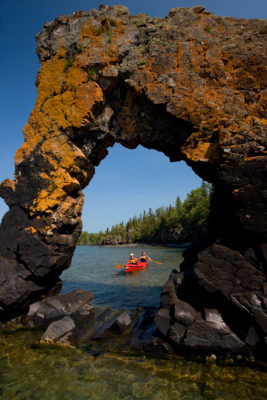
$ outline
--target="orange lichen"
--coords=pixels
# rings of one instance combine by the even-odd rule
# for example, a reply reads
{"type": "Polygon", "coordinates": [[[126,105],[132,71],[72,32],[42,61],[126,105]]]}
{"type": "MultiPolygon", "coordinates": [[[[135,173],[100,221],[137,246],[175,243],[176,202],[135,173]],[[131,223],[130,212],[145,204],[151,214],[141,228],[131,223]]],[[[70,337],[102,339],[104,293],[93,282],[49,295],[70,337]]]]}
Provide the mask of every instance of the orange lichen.
{"type": "Polygon", "coordinates": [[[36,233],[36,229],[32,226],[28,226],[30,227],[26,227],[24,230],[27,232],[32,233],[30,234],[35,234],[36,233]]]}
{"type": "MultiPolygon", "coordinates": [[[[95,111],[106,99],[101,88],[101,73],[110,66],[119,70],[121,59],[121,45],[130,45],[136,34],[132,34],[133,27],[125,25],[125,21],[119,17],[115,19],[101,16],[90,17],[82,23],[75,55],[70,56],[66,48],[68,44],[63,35],[60,41],[60,48],[52,58],[43,58],[37,81],[38,96],[35,107],[24,130],[25,142],[16,154],[15,159],[17,167],[35,151],[37,146],[46,166],[46,171],[39,174],[44,184],[30,207],[31,215],[42,213],[53,215],[55,209],[60,210],[60,215],[64,215],[70,207],[82,207],[70,202],[64,203],[69,194],[78,191],[87,184],[94,171],[82,151],[68,137],[69,132],[74,132],[73,128],[82,128],[95,122],[95,111]]],[[[262,116],[262,106],[258,104],[247,104],[242,93],[237,89],[242,66],[239,59],[234,55],[230,57],[223,47],[214,45],[215,35],[222,35],[226,27],[225,22],[216,20],[211,16],[201,12],[192,30],[187,31],[188,41],[177,41],[176,51],[169,52],[169,41],[158,42],[161,50],[150,55],[146,45],[132,46],[131,71],[131,88],[137,94],[145,97],[155,104],[166,104],[166,109],[178,118],[189,121],[194,128],[194,132],[186,140],[181,149],[185,158],[191,163],[205,162],[212,164],[220,161],[222,143],[234,135],[238,136],[241,129],[254,129],[254,126],[266,126],[266,121],[262,116]],[[208,29],[208,24],[213,25],[208,29]]],[[[116,117],[120,127],[120,139],[126,141],[129,147],[134,147],[139,144],[138,123],[133,117],[132,113],[136,99],[128,92],[119,113],[116,117]]],[[[242,72],[242,82],[253,82],[253,72],[255,67],[251,66],[250,70],[242,72]]],[[[98,159],[104,157],[106,149],[98,149],[98,159]]],[[[167,32],[175,28],[162,25],[162,30],[167,32]]],[[[70,21],[76,21],[78,15],[70,17],[70,21]]],[[[14,181],[10,186],[15,190],[14,181]]]]}
{"type": "Polygon", "coordinates": [[[15,191],[15,181],[10,179],[5,179],[1,184],[1,186],[5,187],[9,189],[13,192],[15,191]]]}

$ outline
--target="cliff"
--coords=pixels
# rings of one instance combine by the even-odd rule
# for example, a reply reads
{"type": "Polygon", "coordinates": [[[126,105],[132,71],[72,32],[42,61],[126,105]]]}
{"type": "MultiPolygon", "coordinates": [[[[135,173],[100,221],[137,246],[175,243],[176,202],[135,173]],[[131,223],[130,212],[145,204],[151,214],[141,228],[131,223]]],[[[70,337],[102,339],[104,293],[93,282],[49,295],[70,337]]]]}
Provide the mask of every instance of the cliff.
{"type": "MultiPolygon", "coordinates": [[[[205,338],[207,326],[211,323],[204,318],[204,309],[219,308],[225,323],[244,345],[263,350],[267,344],[266,224],[266,105],[267,101],[266,80],[266,22],[258,20],[240,20],[212,15],[202,7],[172,9],[164,20],[143,15],[131,16],[124,6],[101,7],[97,10],[58,17],[55,21],[45,24],[41,33],[37,34],[37,51],[41,64],[36,82],[38,93],[36,104],[24,129],[24,143],[15,156],[15,179],[2,182],[0,192],[10,209],[3,219],[0,231],[0,310],[2,321],[20,313],[32,302],[47,294],[57,292],[61,285],[58,276],[69,265],[82,226],[81,217],[83,198],[82,190],[90,181],[94,173],[94,169],[107,154],[107,148],[117,142],[131,149],[139,145],[161,151],[172,161],[185,160],[200,177],[215,184],[207,240],[202,246],[187,252],[183,268],[183,279],[173,286],[175,295],[170,302],[163,302],[163,313],[169,322],[175,320],[173,308],[179,299],[198,309],[205,338]],[[241,334],[233,319],[237,315],[244,321],[241,334]]],[[[189,333],[193,335],[197,321],[193,318],[175,343],[179,347],[189,333]]],[[[164,330],[163,334],[171,340],[170,333],[164,330]]]]}

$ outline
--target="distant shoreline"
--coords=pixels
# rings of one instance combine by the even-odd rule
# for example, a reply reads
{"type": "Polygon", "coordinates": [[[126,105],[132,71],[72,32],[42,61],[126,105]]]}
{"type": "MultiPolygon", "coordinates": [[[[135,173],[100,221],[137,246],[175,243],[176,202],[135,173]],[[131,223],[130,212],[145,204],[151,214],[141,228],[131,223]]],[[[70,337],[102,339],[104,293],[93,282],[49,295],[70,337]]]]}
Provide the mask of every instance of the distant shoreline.
{"type": "Polygon", "coordinates": [[[181,244],[167,243],[155,243],[151,244],[145,243],[139,243],[119,244],[115,244],[117,245],[111,244],[99,244],[77,244],[77,248],[79,246],[85,246],[104,247],[150,247],[161,247],[180,248],[185,248],[189,247],[192,243],[193,242],[186,242],[181,244]]]}

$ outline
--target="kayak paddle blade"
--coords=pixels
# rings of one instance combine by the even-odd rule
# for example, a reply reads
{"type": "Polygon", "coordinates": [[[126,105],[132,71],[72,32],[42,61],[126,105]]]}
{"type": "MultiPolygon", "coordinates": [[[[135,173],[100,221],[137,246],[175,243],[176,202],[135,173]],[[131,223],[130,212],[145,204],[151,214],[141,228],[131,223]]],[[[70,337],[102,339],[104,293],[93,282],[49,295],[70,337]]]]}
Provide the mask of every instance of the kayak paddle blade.
{"type": "Polygon", "coordinates": [[[117,269],[118,269],[124,266],[124,264],[119,264],[114,267],[117,269]]]}

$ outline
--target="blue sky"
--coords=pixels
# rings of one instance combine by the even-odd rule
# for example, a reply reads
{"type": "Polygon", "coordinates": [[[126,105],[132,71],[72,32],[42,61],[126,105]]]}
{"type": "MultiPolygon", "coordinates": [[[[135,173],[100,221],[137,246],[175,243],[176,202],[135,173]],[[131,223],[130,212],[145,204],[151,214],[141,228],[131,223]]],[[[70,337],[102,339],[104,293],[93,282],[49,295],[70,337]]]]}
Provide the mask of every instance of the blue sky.
{"type": "MultiPolygon", "coordinates": [[[[0,69],[1,85],[0,108],[1,115],[0,122],[0,182],[6,178],[13,178],[14,170],[14,154],[24,141],[22,131],[34,106],[37,94],[34,82],[40,65],[35,50],[35,34],[41,30],[44,23],[55,19],[58,15],[69,14],[75,11],[96,8],[101,4],[123,4],[127,6],[132,14],[146,13],[152,16],[165,17],[170,9],[176,7],[190,7],[200,4],[217,15],[231,16],[239,18],[267,18],[267,0],[164,0],[105,1],[89,0],[0,0],[0,50],[1,58],[0,69]]],[[[139,147],[134,150],[128,150],[117,144],[110,151],[108,156],[103,160],[90,184],[85,190],[86,199],[83,214],[84,230],[95,232],[139,214],[150,207],[154,209],[162,205],[166,206],[175,201],[178,194],[184,200],[186,193],[202,184],[201,181],[185,163],[170,163],[167,157],[158,152],[139,147]]],[[[8,208],[0,197],[0,220],[8,208]]]]}

